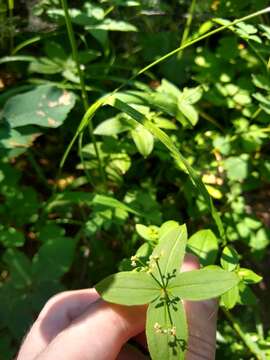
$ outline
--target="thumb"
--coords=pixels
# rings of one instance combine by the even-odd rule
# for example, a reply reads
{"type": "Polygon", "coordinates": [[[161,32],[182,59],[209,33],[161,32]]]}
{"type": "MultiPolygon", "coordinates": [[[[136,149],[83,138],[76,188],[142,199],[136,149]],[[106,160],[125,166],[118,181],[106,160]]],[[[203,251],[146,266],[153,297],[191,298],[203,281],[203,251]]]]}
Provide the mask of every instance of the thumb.
{"type": "Polygon", "coordinates": [[[145,306],[140,306],[124,307],[119,305],[109,304],[100,299],[90,305],[88,309],[67,328],[57,335],[56,337],[38,358],[38,360],[47,360],[51,359],[66,360],[97,360],[111,360],[116,358],[124,344],[132,337],[143,330],[145,325],[145,306]]]}

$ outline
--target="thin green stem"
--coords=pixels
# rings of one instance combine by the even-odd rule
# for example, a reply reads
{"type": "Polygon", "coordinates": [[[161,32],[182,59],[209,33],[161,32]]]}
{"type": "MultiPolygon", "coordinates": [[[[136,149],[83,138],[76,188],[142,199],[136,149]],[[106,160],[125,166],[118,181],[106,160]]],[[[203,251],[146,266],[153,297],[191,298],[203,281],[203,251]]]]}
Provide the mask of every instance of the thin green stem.
{"type": "Polygon", "coordinates": [[[250,19],[261,15],[265,13],[270,12],[270,7],[268,7],[253,13],[245,16],[239,19],[237,19],[233,21],[228,24],[218,27],[218,28],[208,32],[205,34],[182,45],[168,53],[151,63],[146,66],[137,72],[134,76],[129,79],[117,89],[112,93],[114,93],[118,91],[123,88],[126,84],[133,80],[138,76],[142,74],[151,68],[167,59],[181,51],[201,41],[230,27],[240,22],[246,21],[250,19]]]}
{"type": "Polygon", "coordinates": [[[252,114],[251,119],[253,119],[253,120],[261,113],[262,109],[262,108],[259,107],[256,111],[252,114]]]}
{"type": "Polygon", "coordinates": [[[264,68],[265,66],[266,73],[268,73],[268,66],[267,62],[259,52],[253,45],[251,41],[247,41],[247,43],[253,52],[257,57],[262,64],[264,68]]]}
{"type": "MultiPolygon", "coordinates": [[[[230,27],[231,26],[243,21],[259,16],[270,11],[270,6],[261,10],[243,17],[235,20],[229,24],[221,26],[214,30],[210,31],[203,35],[177,48],[156,60],[140,70],[130,78],[124,82],[123,82],[121,86],[112,91],[108,96],[112,96],[129,84],[136,78],[140,75],[144,73],[151,68],[186,48],[201,41],[202,40],[207,38],[230,27]]],[[[64,164],[66,159],[70,151],[80,132],[84,129],[85,125],[91,120],[95,113],[99,108],[105,104],[104,98],[101,98],[91,105],[91,106],[84,115],[73,138],[70,143],[63,156],[60,165],[60,169],[64,164]]]]}
{"type": "Polygon", "coordinates": [[[95,189],[95,185],[85,163],[85,159],[84,158],[82,149],[83,145],[83,138],[84,132],[81,132],[79,136],[78,143],[78,147],[79,155],[81,162],[83,166],[83,169],[86,175],[88,181],[95,189]]]}
{"type": "MultiPolygon", "coordinates": [[[[193,17],[195,7],[196,3],[196,0],[192,0],[191,4],[189,8],[187,20],[185,26],[181,40],[180,45],[180,47],[182,47],[188,39],[191,27],[191,25],[193,17]]],[[[182,52],[179,52],[177,57],[178,57],[179,60],[182,56],[182,52]]]]}
{"type": "Polygon", "coordinates": [[[218,128],[224,133],[225,131],[224,129],[213,117],[201,110],[199,110],[199,115],[206,120],[211,123],[218,128]]]}
{"type": "Polygon", "coordinates": [[[35,170],[38,177],[42,183],[46,188],[51,190],[50,186],[48,184],[47,179],[43,171],[41,166],[39,165],[34,156],[31,150],[29,148],[26,153],[29,161],[33,168],[35,170]]]}
{"type": "MultiPolygon", "coordinates": [[[[76,66],[79,78],[81,90],[82,99],[85,112],[88,110],[89,106],[87,93],[83,74],[79,60],[78,50],[76,42],[74,31],[68,9],[67,0],[61,0],[62,7],[64,11],[65,17],[65,21],[72,52],[73,59],[76,64],[76,66]]],[[[93,131],[93,125],[91,119],[89,122],[89,131],[91,140],[93,144],[98,163],[100,174],[105,187],[106,187],[106,179],[99,152],[96,141],[93,131]]]]}
{"type": "Polygon", "coordinates": [[[265,359],[264,355],[260,350],[256,343],[251,339],[248,336],[241,328],[240,324],[239,323],[234,317],[230,311],[224,308],[222,308],[224,314],[229,321],[232,327],[236,333],[243,342],[250,352],[254,355],[257,360],[263,360],[265,359]]]}
{"type": "Polygon", "coordinates": [[[163,288],[166,293],[166,285],[164,281],[164,277],[163,276],[159,265],[158,260],[154,261],[156,262],[157,267],[160,277],[163,288]]]}

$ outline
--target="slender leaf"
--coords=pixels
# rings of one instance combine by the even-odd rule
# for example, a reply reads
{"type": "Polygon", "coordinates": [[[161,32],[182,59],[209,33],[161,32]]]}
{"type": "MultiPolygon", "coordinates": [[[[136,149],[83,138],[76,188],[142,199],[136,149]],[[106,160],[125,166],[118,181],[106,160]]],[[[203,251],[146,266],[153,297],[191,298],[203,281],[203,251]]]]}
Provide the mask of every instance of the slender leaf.
{"type": "Polygon", "coordinates": [[[174,144],[168,135],[147,119],[147,117],[132,107],[118,99],[116,94],[108,97],[106,101],[107,103],[132,117],[135,121],[143,125],[148,130],[158,139],[170,150],[171,154],[178,164],[184,165],[189,175],[203,197],[207,205],[218,228],[221,237],[224,238],[224,228],[222,222],[218,213],[214,206],[211,198],[204,184],[201,179],[189,163],[180,152],[174,144]]]}

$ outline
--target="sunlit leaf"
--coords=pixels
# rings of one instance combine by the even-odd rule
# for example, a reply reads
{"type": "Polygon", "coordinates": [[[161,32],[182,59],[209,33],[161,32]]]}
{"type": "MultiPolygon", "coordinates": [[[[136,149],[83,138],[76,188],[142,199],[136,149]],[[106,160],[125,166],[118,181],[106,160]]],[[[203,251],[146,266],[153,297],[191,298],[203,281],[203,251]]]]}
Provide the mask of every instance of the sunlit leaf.
{"type": "MultiPolygon", "coordinates": [[[[175,275],[175,274],[179,272],[182,264],[185,252],[186,245],[187,239],[187,230],[185,225],[174,227],[165,233],[159,240],[158,244],[155,248],[153,252],[153,257],[157,256],[159,259],[158,263],[162,273],[165,279],[175,275]]],[[[156,266],[153,271],[153,272],[159,279],[160,275],[156,266]]]]}
{"type": "Polygon", "coordinates": [[[138,272],[121,272],[116,274],[109,276],[98,283],[95,287],[97,291],[101,296],[105,300],[109,302],[125,305],[139,305],[146,304],[158,297],[160,295],[161,291],[157,283],[148,273],[138,272]]]}
{"type": "Polygon", "coordinates": [[[74,94],[65,90],[62,90],[54,86],[43,85],[45,86],[40,86],[31,91],[11,97],[4,106],[2,115],[12,128],[28,125],[37,125],[45,127],[57,127],[61,125],[65,119],[68,113],[75,104],[75,98],[74,94]]]}
{"type": "Polygon", "coordinates": [[[201,270],[195,270],[178,274],[176,276],[169,284],[169,289],[174,295],[186,300],[203,300],[217,297],[229,290],[236,285],[237,285],[240,279],[235,273],[226,271],[221,269],[203,269],[201,270]]]}
{"type": "Polygon", "coordinates": [[[158,298],[157,300],[149,304],[147,312],[146,332],[148,348],[152,359],[155,360],[184,360],[185,352],[187,348],[187,340],[188,334],[185,312],[182,302],[177,298],[172,298],[167,307],[165,307],[164,299],[158,298]],[[170,314],[169,316],[168,310],[170,314]],[[172,322],[171,324],[170,318],[172,322]]]}
{"type": "Polygon", "coordinates": [[[204,229],[206,230],[201,230],[195,233],[188,241],[188,246],[191,251],[196,255],[198,256],[202,265],[209,265],[214,263],[216,259],[218,250],[218,241],[216,237],[212,231],[208,229],[204,229]]]}

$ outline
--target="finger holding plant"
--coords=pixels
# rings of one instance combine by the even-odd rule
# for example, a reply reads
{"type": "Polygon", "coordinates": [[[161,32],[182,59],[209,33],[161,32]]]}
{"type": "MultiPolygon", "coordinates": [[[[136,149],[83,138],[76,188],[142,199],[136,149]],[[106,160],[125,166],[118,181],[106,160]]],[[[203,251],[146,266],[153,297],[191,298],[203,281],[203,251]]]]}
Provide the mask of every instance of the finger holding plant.
{"type": "Polygon", "coordinates": [[[217,297],[225,293],[237,285],[240,280],[239,276],[234,272],[225,270],[216,266],[180,273],[185,253],[187,242],[187,231],[185,225],[180,226],[176,222],[160,235],[158,242],[152,253],[147,260],[139,256],[133,256],[131,260],[134,270],[120,272],[104,279],[96,285],[96,289],[104,300],[110,302],[128,306],[148,304],[146,324],[146,334],[149,351],[153,360],[163,360],[184,359],[188,346],[188,329],[183,300],[198,301],[217,297]]]}

